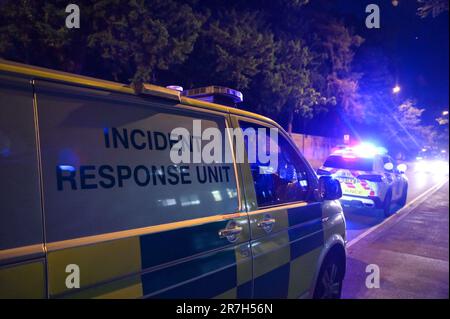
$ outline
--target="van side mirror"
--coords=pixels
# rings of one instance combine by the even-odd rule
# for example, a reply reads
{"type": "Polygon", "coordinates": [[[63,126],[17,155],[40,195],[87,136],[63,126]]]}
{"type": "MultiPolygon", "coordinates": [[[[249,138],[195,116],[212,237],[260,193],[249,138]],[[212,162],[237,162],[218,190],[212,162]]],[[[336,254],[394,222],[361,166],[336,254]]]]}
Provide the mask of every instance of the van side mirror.
{"type": "Polygon", "coordinates": [[[318,186],[319,195],[322,200],[334,200],[338,199],[342,197],[342,191],[341,186],[339,181],[335,179],[330,176],[321,176],[319,179],[319,188],[318,186]]]}
{"type": "Polygon", "coordinates": [[[405,173],[407,169],[407,165],[403,163],[401,165],[400,163],[397,167],[397,171],[401,174],[404,174],[405,173]]]}

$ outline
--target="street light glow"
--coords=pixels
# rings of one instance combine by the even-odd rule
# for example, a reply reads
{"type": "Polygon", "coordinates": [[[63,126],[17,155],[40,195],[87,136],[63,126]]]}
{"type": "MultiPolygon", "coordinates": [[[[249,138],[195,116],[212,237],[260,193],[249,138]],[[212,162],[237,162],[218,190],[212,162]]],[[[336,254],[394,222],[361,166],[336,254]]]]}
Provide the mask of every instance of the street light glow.
{"type": "Polygon", "coordinates": [[[396,85],[392,90],[394,94],[395,94],[399,93],[401,89],[399,85],[396,85]]]}
{"type": "Polygon", "coordinates": [[[448,115],[449,113],[449,111],[443,111],[442,114],[444,116],[448,115]]]}

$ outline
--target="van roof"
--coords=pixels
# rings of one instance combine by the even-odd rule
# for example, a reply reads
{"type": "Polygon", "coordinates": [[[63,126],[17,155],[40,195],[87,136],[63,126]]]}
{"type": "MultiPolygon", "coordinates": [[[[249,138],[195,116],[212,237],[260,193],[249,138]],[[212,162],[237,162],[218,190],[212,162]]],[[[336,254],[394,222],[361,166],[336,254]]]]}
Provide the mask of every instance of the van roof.
{"type": "MultiPolygon", "coordinates": [[[[0,71],[5,72],[18,74],[32,78],[40,78],[47,79],[96,88],[123,93],[136,95],[137,94],[134,88],[127,84],[113,82],[66,72],[59,71],[46,68],[28,65],[0,59],[0,71]]],[[[174,90],[150,84],[144,84],[145,94],[167,99],[175,100],[182,104],[239,115],[252,118],[271,123],[277,126],[280,126],[275,122],[268,118],[258,114],[222,105],[182,96],[179,91],[174,90]]]]}

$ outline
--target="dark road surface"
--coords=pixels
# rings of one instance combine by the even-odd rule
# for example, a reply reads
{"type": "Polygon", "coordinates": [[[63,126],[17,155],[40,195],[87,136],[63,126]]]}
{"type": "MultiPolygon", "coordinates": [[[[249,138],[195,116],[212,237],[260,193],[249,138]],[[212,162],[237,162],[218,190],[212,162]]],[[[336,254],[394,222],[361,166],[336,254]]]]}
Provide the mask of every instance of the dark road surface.
{"type": "Polygon", "coordinates": [[[342,298],[449,298],[449,192],[448,177],[444,174],[423,174],[412,171],[409,175],[410,183],[409,205],[387,220],[369,215],[365,212],[353,212],[347,215],[347,225],[353,228],[349,230],[351,236],[348,247],[347,272],[343,286],[342,298]],[[365,283],[370,271],[366,268],[369,264],[378,266],[380,277],[379,288],[368,288],[365,283]],[[434,187],[434,191],[428,191],[435,185],[444,185],[440,187],[434,187]]]}

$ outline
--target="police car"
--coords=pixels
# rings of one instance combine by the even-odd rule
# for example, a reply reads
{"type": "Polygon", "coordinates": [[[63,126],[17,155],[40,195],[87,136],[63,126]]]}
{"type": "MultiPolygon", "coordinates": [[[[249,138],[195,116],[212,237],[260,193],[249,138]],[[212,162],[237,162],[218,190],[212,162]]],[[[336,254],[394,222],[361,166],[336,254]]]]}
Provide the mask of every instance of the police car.
{"type": "Polygon", "coordinates": [[[405,175],[406,165],[402,164],[395,166],[393,159],[387,154],[385,149],[368,144],[364,144],[338,149],[331,154],[317,172],[319,176],[332,176],[340,181],[343,194],[341,202],[344,206],[378,208],[383,209],[384,214],[388,217],[391,213],[391,204],[395,201],[403,207],[406,203],[408,188],[408,181],[405,175]]]}
{"type": "Polygon", "coordinates": [[[3,61],[0,65],[0,283],[0,298],[339,298],[345,271],[345,220],[339,200],[341,193],[339,182],[328,176],[319,179],[284,130],[270,119],[229,106],[205,101],[215,92],[240,97],[239,92],[214,87],[188,92],[148,85],[137,87],[3,61]],[[202,159],[189,163],[177,163],[172,160],[171,146],[179,141],[170,134],[175,128],[197,138],[193,123],[200,123],[204,130],[222,133],[224,146],[231,151],[231,162],[209,162],[202,159]],[[235,152],[240,145],[229,136],[233,131],[240,135],[238,128],[277,129],[279,133],[274,141],[269,133],[263,139],[275,145],[278,165],[236,160],[235,152]]]}

